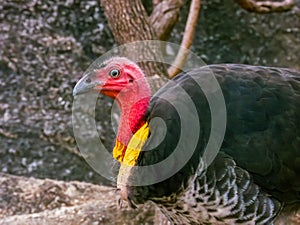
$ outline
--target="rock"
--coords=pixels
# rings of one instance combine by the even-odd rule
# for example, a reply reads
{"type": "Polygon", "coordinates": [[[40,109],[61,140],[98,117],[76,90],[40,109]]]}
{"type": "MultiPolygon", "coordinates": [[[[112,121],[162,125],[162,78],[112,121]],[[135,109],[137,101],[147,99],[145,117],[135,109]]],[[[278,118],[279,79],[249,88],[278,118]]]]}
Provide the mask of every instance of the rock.
{"type": "Polygon", "coordinates": [[[136,209],[131,209],[126,206],[119,208],[116,191],[113,187],[100,186],[87,183],[74,181],[70,182],[66,182],[47,179],[44,180],[40,179],[21,177],[0,173],[0,224],[15,225],[21,225],[25,224],[38,225],[43,224],[52,225],[63,224],[74,225],[91,224],[95,225],[102,224],[117,224],[153,224],[154,216],[154,207],[149,204],[136,209]]]}

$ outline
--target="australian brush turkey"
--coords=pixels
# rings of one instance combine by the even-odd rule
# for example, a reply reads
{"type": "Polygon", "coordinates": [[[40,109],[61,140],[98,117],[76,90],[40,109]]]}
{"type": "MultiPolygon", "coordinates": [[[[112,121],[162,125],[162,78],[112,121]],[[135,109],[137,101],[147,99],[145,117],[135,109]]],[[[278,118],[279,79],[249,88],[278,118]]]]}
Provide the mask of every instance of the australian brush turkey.
{"type": "MultiPolygon", "coordinates": [[[[95,91],[111,97],[116,100],[121,111],[121,117],[115,146],[113,150],[113,157],[121,162],[118,178],[118,186],[121,190],[121,197],[126,200],[133,206],[150,201],[154,202],[172,223],[177,224],[273,224],[277,216],[284,207],[291,205],[300,207],[300,72],[288,69],[243,65],[215,65],[205,66],[180,74],[166,84],[152,97],[149,86],[143,72],[137,64],[124,57],[112,57],[87,74],[76,85],[72,94],[76,95],[91,91],[95,91]],[[209,163],[202,158],[212,129],[211,108],[197,79],[207,75],[209,71],[214,74],[224,98],[226,110],[226,129],[224,139],[218,152],[209,163]],[[190,117],[194,123],[188,125],[193,132],[184,136],[182,117],[190,117]],[[190,154],[191,142],[196,139],[197,141],[190,156],[185,161],[181,159],[190,154]],[[178,107],[187,111],[184,115],[177,111],[178,107]],[[169,174],[163,172],[166,171],[175,171],[169,174]],[[151,169],[145,170],[138,170],[146,167],[151,169]],[[185,101],[186,96],[189,96],[189,101],[185,101]],[[152,182],[142,182],[148,179],[152,182]],[[140,179],[140,183],[134,182],[140,179]]],[[[213,96],[214,90],[210,90],[213,96]]]]}

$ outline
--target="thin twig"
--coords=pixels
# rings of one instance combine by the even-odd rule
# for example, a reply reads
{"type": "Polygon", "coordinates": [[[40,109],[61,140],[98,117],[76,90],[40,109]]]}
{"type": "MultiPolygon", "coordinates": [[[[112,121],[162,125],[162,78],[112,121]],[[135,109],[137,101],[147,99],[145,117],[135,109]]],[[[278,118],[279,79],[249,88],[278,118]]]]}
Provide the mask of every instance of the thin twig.
{"type": "Polygon", "coordinates": [[[0,129],[0,135],[1,135],[7,138],[14,139],[18,138],[18,135],[16,134],[14,134],[8,131],[6,131],[1,128],[0,129]]]}
{"type": "Polygon", "coordinates": [[[180,48],[174,61],[171,67],[168,68],[168,73],[170,78],[171,78],[178,74],[184,63],[186,59],[188,52],[189,49],[192,43],[193,37],[194,35],[200,9],[201,1],[199,0],[192,0],[190,7],[189,15],[187,20],[183,38],[181,44],[180,48]]]}
{"type": "Polygon", "coordinates": [[[284,0],[280,2],[269,1],[265,1],[245,0],[236,0],[236,1],[241,7],[250,12],[261,13],[281,12],[287,11],[291,9],[292,9],[295,4],[295,0],[284,0]]]}

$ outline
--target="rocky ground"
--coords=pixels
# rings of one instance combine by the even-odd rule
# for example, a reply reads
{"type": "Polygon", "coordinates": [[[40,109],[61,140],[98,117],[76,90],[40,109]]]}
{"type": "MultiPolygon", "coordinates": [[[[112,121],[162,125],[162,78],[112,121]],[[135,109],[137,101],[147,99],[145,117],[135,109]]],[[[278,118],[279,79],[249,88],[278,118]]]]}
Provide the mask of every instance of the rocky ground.
{"type": "Polygon", "coordinates": [[[109,187],[94,185],[89,183],[73,181],[69,182],[56,181],[47,179],[43,180],[39,179],[10,176],[4,174],[0,174],[0,224],[5,225],[17,224],[20,225],[28,224],[35,225],[45,224],[50,225],[62,224],[75,225],[86,225],[91,224],[95,225],[128,224],[143,224],[148,225],[153,224],[154,218],[154,207],[148,204],[142,208],[136,209],[129,209],[126,205],[121,208],[115,204],[118,200],[115,189],[109,187]]]}
{"type": "MultiPolygon", "coordinates": [[[[97,184],[109,186],[114,184],[93,171],[82,158],[77,148],[73,134],[71,117],[73,98],[71,93],[76,82],[91,62],[102,54],[111,49],[115,44],[98,1],[87,1],[73,0],[63,1],[57,0],[43,1],[39,0],[27,1],[15,1],[5,0],[0,5],[0,172],[0,193],[2,201],[0,203],[0,224],[23,224],[17,222],[21,217],[33,224],[36,218],[49,217],[47,224],[81,224],[75,215],[79,212],[87,214],[87,224],[91,224],[103,217],[100,224],[104,224],[105,220],[120,221],[114,224],[131,224],[126,222],[134,218],[132,224],[151,224],[153,209],[146,207],[146,217],[141,216],[145,211],[136,211],[132,214],[126,209],[118,211],[113,188],[92,185],[97,184]],[[11,174],[28,177],[61,180],[57,181],[10,176],[11,174]],[[101,215],[97,220],[89,219],[96,215],[101,215]],[[57,218],[64,213],[70,217],[57,218]],[[75,180],[79,182],[64,182],[75,180]]],[[[223,1],[202,1],[202,8],[196,36],[192,49],[208,63],[240,63],[281,66],[299,69],[300,33],[300,7],[295,7],[292,11],[280,14],[258,15],[247,13],[229,0],[223,1]]],[[[100,98],[98,104],[102,108],[96,111],[97,126],[101,141],[111,150],[114,134],[111,124],[110,111],[112,103],[108,98],[100,98]]],[[[179,43],[182,35],[187,7],[182,12],[181,20],[172,34],[171,41],[179,43]]]]}

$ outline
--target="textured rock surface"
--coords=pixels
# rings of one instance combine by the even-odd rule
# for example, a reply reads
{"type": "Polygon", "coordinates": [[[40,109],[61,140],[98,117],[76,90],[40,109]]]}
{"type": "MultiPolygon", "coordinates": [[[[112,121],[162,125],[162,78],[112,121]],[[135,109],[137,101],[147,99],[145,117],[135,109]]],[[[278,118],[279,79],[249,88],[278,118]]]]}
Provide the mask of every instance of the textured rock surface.
{"type": "Polygon", "coordinates": [[[87,224],[153,224],[154,208],[149,205],[133,210],[126,207],[120,208],[117,204],[118,201],[115,188],[94,185],[82,182],[65,182],[52,180],[48,179],[44,180],[12,176],[10,175],[0,174],[0,224],[73,224],[71,225],[87,224]]]}

